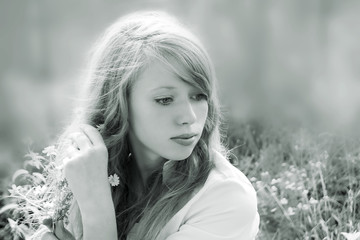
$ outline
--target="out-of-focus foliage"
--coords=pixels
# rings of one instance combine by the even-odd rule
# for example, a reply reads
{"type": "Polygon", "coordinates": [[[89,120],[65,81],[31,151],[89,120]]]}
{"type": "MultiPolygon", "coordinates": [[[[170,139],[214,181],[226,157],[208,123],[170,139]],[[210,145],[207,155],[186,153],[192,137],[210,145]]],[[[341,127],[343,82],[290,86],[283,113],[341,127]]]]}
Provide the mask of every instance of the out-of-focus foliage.
{"type": "Polygon", "coordinates": [[[314,240],[326,239],[333,240],[357,240],[360,233],[360,138],[346,138],[329,133],[318,134],[303,128],[298,129],[266,127],[261,128],[256,124],[233,124],[231,130],[229,128],[227,141],[232,150],[234,162],[238,162],[238,168],[242,170],[250,179],[257,192],[258,200],[258,208],[261,220],[260,229],[257,239],[262,240],[272,239],[281,240],[285,239],[314,240]]]}
{"type": "MultiPolygon", "coordinates": [[[[277,230],[289,219],[280,214],[283,210],[279,207],[274,210],[277,202],[267,187],[257,187],[256,181],[260,181],[270,188],[274,186],[278,188],[276,198],[286,206],[291,206],[296,214],[290,216],[297,226],[300,222],[306,224],[298,231],[287,231],[299,237],[304,229],[320,238],[332,234],[322,235],[317,231],[327,225],[329,231],[338,226],[337,231],[356,231],[356,224],[348,225],[347,221],[359,220],[349,215],[348,220],[343,217],[350,212],[321,199],[323,186],[319,173],[323,174],[323,180],[332,196],[344,204],[351,200],[350,193],[356,195],[358,186],[342,185],[346,180],[335,186],[332,177],[341,174],[357,177],[344,169],[349,159],[356,159],[357,150],[352,149],[359,134],[357,123],[360,119],[360,45],[358,41],[360,34],[360,2],[355,0],[342,1],[324,0],[272,0],[268,1],[256,0],[196,0],[102,1],[98,0],[80,1],[48,1],[44,0],[18,1],[0,1],[0,193],[5,190],[15,170],[22,167],[24,151],[22,140],[26,136],[34,140],[34,151],[38,151],[53,142],[71,118],[75,95],[79,89],[79,80],[86,69],[87,53],[93,43],[106,27],[124,14],[137,10],[156,9],[168,11],[178,17],[198,35],[208,50],[216,68],[221,100],[227,123],[225,129],[240,161],[242,169],[257,179],[254,183],[259,193],[261,213],[264,219],[262,227],[264,240],[268,238],[267,232],[276,239],[294,239],[294,235],[278,235],[286,230],[277,230]],[[310,217],[311,221],[320,220],[317,215],[297,215],[294,196],[303,206],[313,199],[333,210],[338,219],[336,224],[330,225],[334,220],[324,213],[315,230],[310,230],[305,218],[310,217]],[[286,183],[271,184],[272,179],[299,183],[303,180],[303,185],[318,195],[307,198],[294,194],[290,200],[286,183]],[[320,143],[317,134],[323,132],[346,139],[346,143],[336,145],[330,136],[327,144],[320,143]],[[315,134],[305,140],[306,149],[301,151],[294,150],[297,141],[302,141],[300,129],[307,129],[315,134]],[[299,177],[306,174],[304,179],[286,178],[288,172],[299,177]],[[269,172],[270,184],[261,177],[264,172],[269,172]],[[326,150],[329,155],[326,161],[319,157],[326,150]],[[315,166],[318,160],[326,165],[315,166]],[[310,183],[308,177],[314,179],[310,183]],[[277,220],[273,216],[280,216],[277,220]]],[[[317,214],[323,209],[319,206],[317,214]]]]}
{"type": "MultiPolygon", "coordinates": [[[[18,159],[19,139],[25,136],[35,139],[40,149],[55,137],[70,118],[74,95],[80,88],[78,86],[80,77],[86,70],[87,53],[93,43],[107,26],[123,15],[136,10],[158,9],[167,11],[176,16],[191,28],[205,44],[213,60],[217,74],[221,99],[229,118],[242,122],[261,118],[280,123],[299,123],[325,130],[350,132],[359,119],[360,106],[359,81],[360,46],[357,41],[360,35],[360,29],[352,27],[360,23],[359,11],[360,3],[356,1],[305,0],[301,1],[251,1],[239,0],[219,1],[215,0],[201,1],[180,0],[166,1],[94,1],[81,2],[63,1],[51,2],[43,0],[25,1],[2,1],[0,7],[1,46],[0,63],[1,80],[0,85],[0,149],[1,169],[9,169],[9,164],[5,159],[18,159]]],[[[3,172],[0,177],[9,176],[8,172],[3,172]]]]}

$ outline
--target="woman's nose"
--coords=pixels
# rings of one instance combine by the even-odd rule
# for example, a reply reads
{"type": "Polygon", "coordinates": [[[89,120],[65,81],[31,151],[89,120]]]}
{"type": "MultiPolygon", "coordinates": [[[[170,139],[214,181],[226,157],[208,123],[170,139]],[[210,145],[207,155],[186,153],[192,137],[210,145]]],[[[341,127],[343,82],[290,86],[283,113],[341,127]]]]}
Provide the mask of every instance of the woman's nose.
{"type": "Polygon", "coordinates": [[[192,125],[191,124],[195,123],[196,119],[197,119],[196,114],[192,105],[190,102],[187,102],[183,104],[181,108],[178,109],[177,119],[177,123],[180,125],[188,124],[192,125]]]}

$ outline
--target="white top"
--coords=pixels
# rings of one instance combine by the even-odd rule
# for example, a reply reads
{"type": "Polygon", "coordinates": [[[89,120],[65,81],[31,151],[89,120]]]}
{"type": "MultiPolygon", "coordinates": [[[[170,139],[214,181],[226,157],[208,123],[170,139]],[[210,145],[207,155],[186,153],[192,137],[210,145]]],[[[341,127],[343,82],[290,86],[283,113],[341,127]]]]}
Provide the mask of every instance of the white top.
{"type": "MultiPolygon", "coordinates": [[[[214,160],[215,166],[211,171],[203,187],[193,194],[192,198],[171,218],[161,231],[158,240],[254,240],[259,228],[259,215],[257,209],[257,199],[255,191],[247,177],[220,154],[216,153],[214,160]]],[[[82,238],[82,225],[77,204],[75,204],[69,217],[71,224],[66,228],[74,235],[77,240],[82,238]]],[[[139,227],[138,222],[131,230],[127,237],[127,240],[137,240],[134,235],[139,227]]]]}
{"type": "MultiPolygon", "coordinates": [[[[256,192],[245,175],[221,155],[217,152],[217,157],[214,158],[215,166],[204,185],[190,200],[184,207],[177,212],[163,228],[158,238],[160,240],[236,240],[253,240],[258,232],[259,224],[259,216],[257,210],[257,203],[256,192]]],[[[136,240],[133,236],[139,224],[135,224],[133,228],[128,235],[127,240],[136,240]]]]}

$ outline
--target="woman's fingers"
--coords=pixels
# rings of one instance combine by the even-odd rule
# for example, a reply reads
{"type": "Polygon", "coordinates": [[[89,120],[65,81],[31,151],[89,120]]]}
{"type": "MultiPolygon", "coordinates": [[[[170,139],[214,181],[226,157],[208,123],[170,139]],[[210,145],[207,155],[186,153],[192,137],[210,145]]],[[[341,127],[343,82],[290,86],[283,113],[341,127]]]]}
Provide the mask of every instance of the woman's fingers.
{"type": "MultiPolygon", "coordinates": [[[[103,201],[103,198],[111,199],[111,189],[108,180],[108,151],[102,139],[102,136],[98,133],[96,129],[88,125],[82,125],[78,128],[82,133],[83,139],[86,138],[88,142],[86,142],[90,145],[83,150],[80,145],[80,149],[75,151],[75,155],[71,156],[71,154],[63,159],[63,173],[75,198],[78,202],[79,206],[84,209],[88,209],[90,213],[92,210],[92,205],[96,205],[99,201],[103,201]]],[[[76,140],[81,144],[82,141],[76,140]]]]}
{"type": "Polygon", "coordinates": [[[87,124],[81,124],[78,128],[78,130],[68,135],[68,138],[73,142],[75,146],[81,150],[82,149],[86,149],[92,146],[92,145],[97,146],[103,146],[105,145],[102,137],[98,130],[92,126],[87,124]]]}
{"type": "Polygon", "coordinates": [[[69,135],[68,138],[72,140],[72,141],[75,145],[75,146],[81,150],[86,149],[92,146],[92,142],[91,141],[84,132],[80,131],[82,132],[75,132],[69,135]]]}
{"type": "Polygon", "coordinates": [[[97,129],[91,126],[86,124],[81,124],[80,127],[90,140],[94,146],[99,145],[104,145],[104,143],[103,139],[101,135],[97,129]]]}
{"type": "Polygon", "coordinates": [[[72,145],[68,146],[66,149],[66,153],[65,151],[66,155],[65,156],[69,158],[71,158],[75,156],[79,153],[79,150],[75,147],[72,145]]]}

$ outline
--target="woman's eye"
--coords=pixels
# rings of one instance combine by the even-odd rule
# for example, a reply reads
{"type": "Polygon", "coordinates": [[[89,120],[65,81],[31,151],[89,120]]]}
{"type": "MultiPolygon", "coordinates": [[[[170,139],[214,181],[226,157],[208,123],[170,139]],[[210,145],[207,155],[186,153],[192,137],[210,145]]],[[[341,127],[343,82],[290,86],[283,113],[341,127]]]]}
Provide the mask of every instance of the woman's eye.
{"type": "Polygon", "coordinates": [[[166,98],[155,99],[156,102],[162,105],[169,105],[173,100],[173,99],[169,97],[164,97],[166,98]]]}
{"type": "Polygon", "coordinates": [[[204,100],[207,101],[208,99],[207,95],[200,93],[202,94],[198,94],[194,96],[195,100],[200,101],[204,100]]]}

